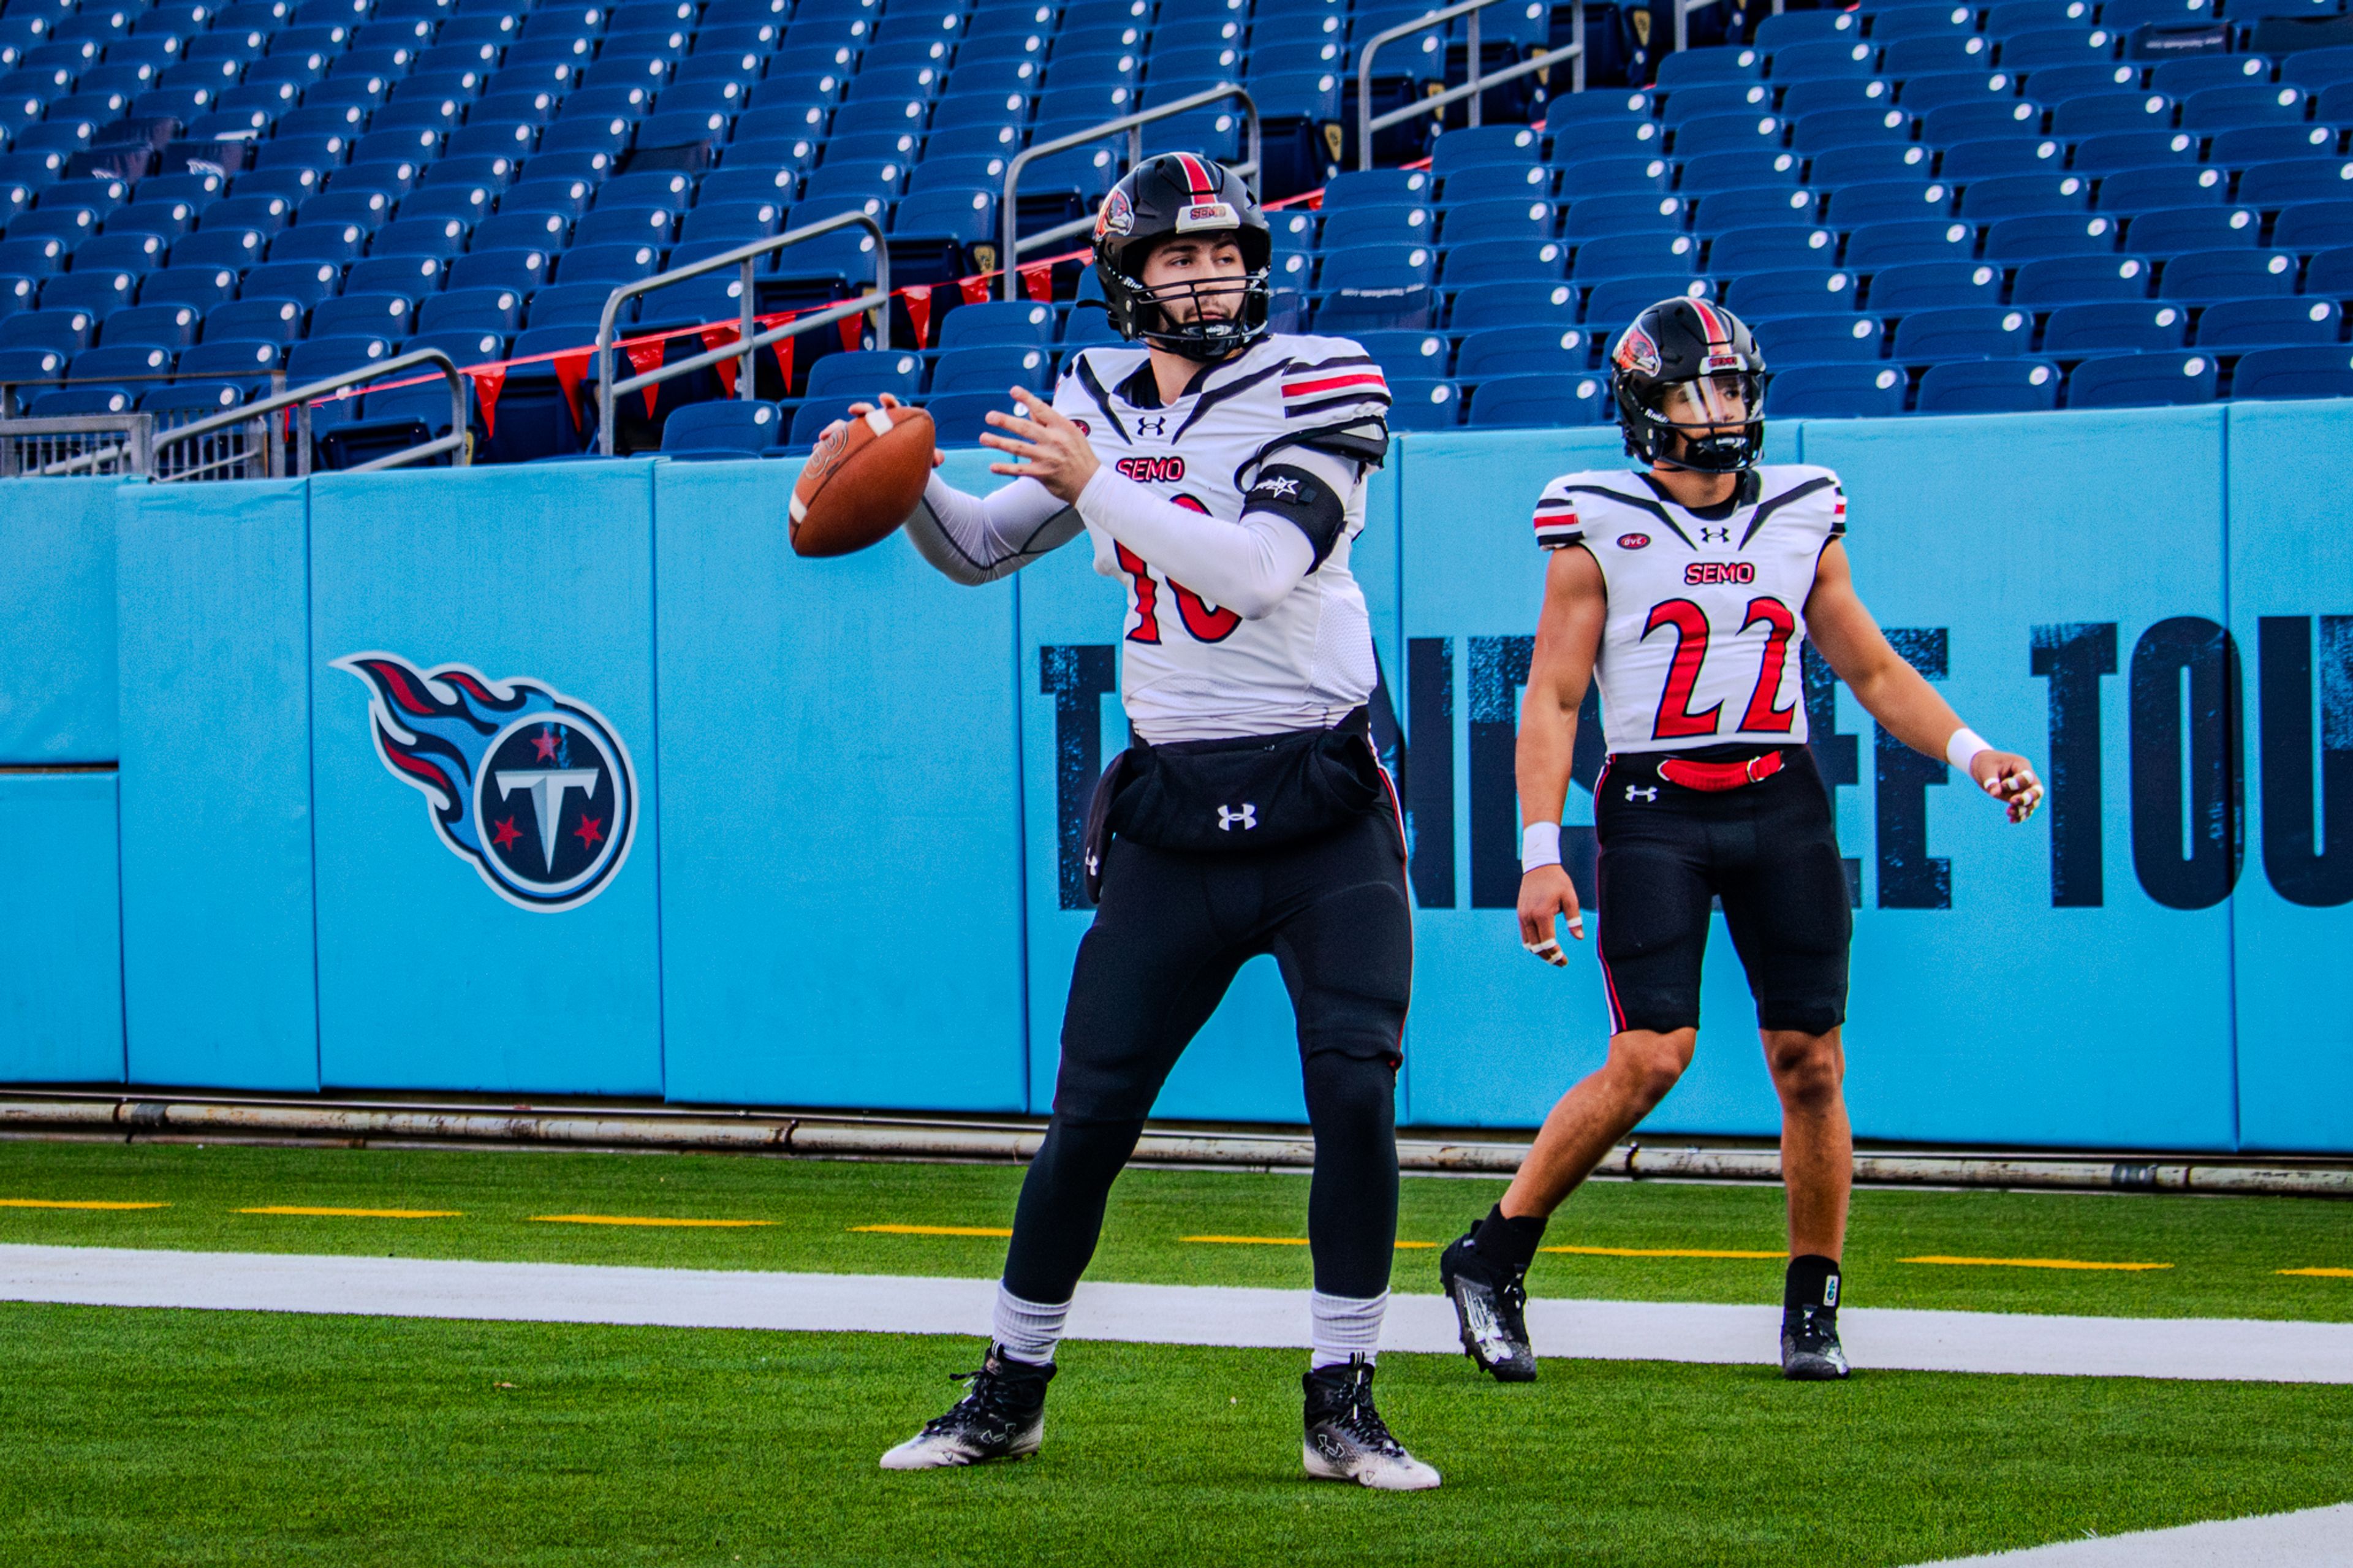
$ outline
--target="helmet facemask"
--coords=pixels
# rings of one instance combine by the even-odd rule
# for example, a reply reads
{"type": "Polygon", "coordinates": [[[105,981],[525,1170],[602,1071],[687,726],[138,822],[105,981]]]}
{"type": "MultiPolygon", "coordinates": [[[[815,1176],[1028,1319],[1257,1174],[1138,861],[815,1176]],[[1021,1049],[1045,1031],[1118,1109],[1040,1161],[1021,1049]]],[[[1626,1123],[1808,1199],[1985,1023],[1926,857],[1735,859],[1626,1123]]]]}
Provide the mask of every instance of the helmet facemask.
{"type": "Polygon", "coordinates": [[[1204,363],[1219,360],[1252,343],[1267,331],[1271,310],[1270,247],[1264,236],[1244,230],[1233,233],[1229,240],[1243,254],[1245,271],[1238,275],[1182,279],[1151,287],[1124,270],[1113,273],[1128,299],[1125,321],[1114,311],[1114,323],[1128,336],[1204,363]],[[1180,300],[1191,303],[1187,320],[1178,321],[1166,307],[1180,300]]]}
{"type": "Polygon", "coordinates": [[[1620,402],[1627,415],[1629,445],[1651,467],[1709,473],[1738,472],[1755,466],[1762,448],[1767,374],[1738,367],[1738,355],[1726,355],[1733,366],[1685,380],[1649,383],[1620,402]]]}

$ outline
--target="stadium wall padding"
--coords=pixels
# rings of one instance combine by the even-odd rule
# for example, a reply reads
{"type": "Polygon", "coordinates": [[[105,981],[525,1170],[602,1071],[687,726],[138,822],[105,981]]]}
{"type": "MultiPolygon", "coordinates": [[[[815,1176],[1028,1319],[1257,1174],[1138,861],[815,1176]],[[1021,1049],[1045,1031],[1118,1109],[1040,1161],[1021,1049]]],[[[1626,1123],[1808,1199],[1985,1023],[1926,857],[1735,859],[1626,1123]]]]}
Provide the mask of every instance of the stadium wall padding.
{"type": "MultiPolygon", "coordinates": [[[[225,485],[28,480],[1,489],[0,687],[0,1079],[225,1088],[660,1096],[683,1102],[1042,1112],[1050,1103],[1068,970],[1090,916],[1077,892],[1076,824],[1099,769],[1126,740],[1114,685],[1122,592],[1073,547],[1009,582],[966,591],[938,578],[900,541],[843,562],[794,558],[781,520],[796,464],[628,461],[225,485]],[[436,822],[436,796],[394,768],[353,654],[530,683],[598,715],[628,755],[638,795],[626,859],[575,908],[523,908],[436,822]]],[[[2353,405],[2307,404],[1779,426],[1771,455],[1837,468],[1851,495],[1856,583],[1893,637],[1983,733],[2044,763],[2052,805],[2021,830],[1936,765],[1894,747],[1816,663],[1807,698],[1857,897],[1849,1096],[1862,1134],[1932,1142],[2315,1152],[2353,1150],[2353,1005],[2331,981],[2353,936],[2353,556],[2335,476],[2353,460],[2353,405]]],[[[1377,735],[1399,780],[1413,845],[1419,960],[1400,1109],[1411,1123],[1523,1128],[1603,1054],[1607,1016],[1589,955],[1556,973],[1518,950],[1512,739],[1545,568],[1525,518],[1546,478],[1620,460],[1613,431],[1465,432],[1403,437],[1373,488],[1354,564],[1375,616],[1377,735]]],[[[1167,1084],[1164,1116],[1295,1121],[1303,1117],[1289,1006],[1271,962],[1254,963],[1167,1084]]],[[[1698,1062],[1645,1132],[1769,1135],[1778,1121],[1741,974],[1718,922],[1698,1062]]],[[[1570,862],[1589,885],[1591,799],[1572,789],[1570,862]]],[[[952,479],[989,483],[979,454],[953,455],[952,479]]]]}

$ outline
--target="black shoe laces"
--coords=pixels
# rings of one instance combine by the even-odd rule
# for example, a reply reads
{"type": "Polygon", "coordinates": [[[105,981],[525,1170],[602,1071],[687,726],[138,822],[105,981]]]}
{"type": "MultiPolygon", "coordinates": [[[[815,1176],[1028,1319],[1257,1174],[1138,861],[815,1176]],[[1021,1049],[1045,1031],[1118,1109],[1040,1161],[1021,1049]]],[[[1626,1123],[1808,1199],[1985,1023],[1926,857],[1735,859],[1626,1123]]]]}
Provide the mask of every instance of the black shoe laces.
{"type": "Polygon", "coordinates": [[[1029,1403],[1017,1392],[1016,1380],[986,1364],[971,1371],[951,1374],[950,1381],[965,1384],[967,1391],[964,1398],[944,1415],[926,1424],[924,1430],[928,1436],[979,1424],[1009,1430],[1026,1413],[1024,1406],[1029,1403]]]}
{"type": "Polygon", "coordinates": [[[1838,1343],[1834,1311],[1816,1307],[1801,1308],[1791,1331],[1793,1345],[1800,1353],[1821,1354],[1838,1343]]]}
{"type": "Polygon", "coordinates": [[[1369,1370],[1350,1374],[1338,1408],[1328,1413],[1325,1418],[1335,1423],[1364,1445],[1385,1453],[1400,1455],[1404,1452],[1375,1406],[1371,1392],[1369,1370]]]}

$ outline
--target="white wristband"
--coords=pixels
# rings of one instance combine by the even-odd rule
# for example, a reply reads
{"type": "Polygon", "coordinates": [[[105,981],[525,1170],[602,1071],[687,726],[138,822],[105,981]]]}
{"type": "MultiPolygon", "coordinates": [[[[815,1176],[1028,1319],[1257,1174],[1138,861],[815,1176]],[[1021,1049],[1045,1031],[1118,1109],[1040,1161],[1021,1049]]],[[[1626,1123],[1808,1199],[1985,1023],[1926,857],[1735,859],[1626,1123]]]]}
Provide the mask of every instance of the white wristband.
{"type": "Polygon", "coordinates": [[[1947,759],[1953,767],[1966,775],[1969,773],[1971,763],[1976,756],[1993,748],[1972,730],[1964,726],[1949,739],[1946,751],[1947,759]]]}
{"type": "Polygon", "coordinates": [[[1556,823],[1540,822],[1525,826],[1523,834],[1522,860],[1524,873],[1541,866],[1560,864],[1560,825],[1556,823]]]}

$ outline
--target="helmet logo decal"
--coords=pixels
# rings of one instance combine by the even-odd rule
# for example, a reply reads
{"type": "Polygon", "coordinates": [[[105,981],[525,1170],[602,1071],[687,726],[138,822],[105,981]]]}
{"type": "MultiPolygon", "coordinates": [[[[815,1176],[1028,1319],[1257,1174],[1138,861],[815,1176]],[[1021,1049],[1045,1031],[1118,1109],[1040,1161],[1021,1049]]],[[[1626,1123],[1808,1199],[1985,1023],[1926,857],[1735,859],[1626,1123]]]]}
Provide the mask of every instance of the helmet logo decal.
{"type": "Polygon", "coordinates": [[[1621,336],[1613,355],[1613,362],[1620,371],[1655,376],[1661,369],[1661,358],[1657,346],[1651,337],[1638,326],[1631,326],[1621,336]]]}
{"type": "Polygon", "coordinates": [[[1108,234],[1125,235],[1133,230],[1134,220],[1133,206],[1124,186],[1115,186],[1105,198],[1099,210],[1095,229],[1095,237],[1099,240],[1108,234]]]}
{"type": "Polygon", "coordinates": [[[1181,210],[1176,220],[1176,231],[1180,234],[1205,229],[1235,229],[1240,227],[1240,221],[1232,204],[1221,201],[1206,201],[1191,204],[1181,210]]]}
{"type": "Polygon", "coordinates": [[[1214,196],[1221,181],[1211,176],[1200,160],[1189,153],[1178,153],[1172,155],[1183,170],[1188,186],[1196,201],[1207,201],[1214,196]]]}
{"type": "Polygon", "coordinates": [[[1746,368],[1743,356],[1734,350],[1711,350],[1704,361],[1704,373],[1710,374],[1724,372],[1737,372],[1746,368]]]}

